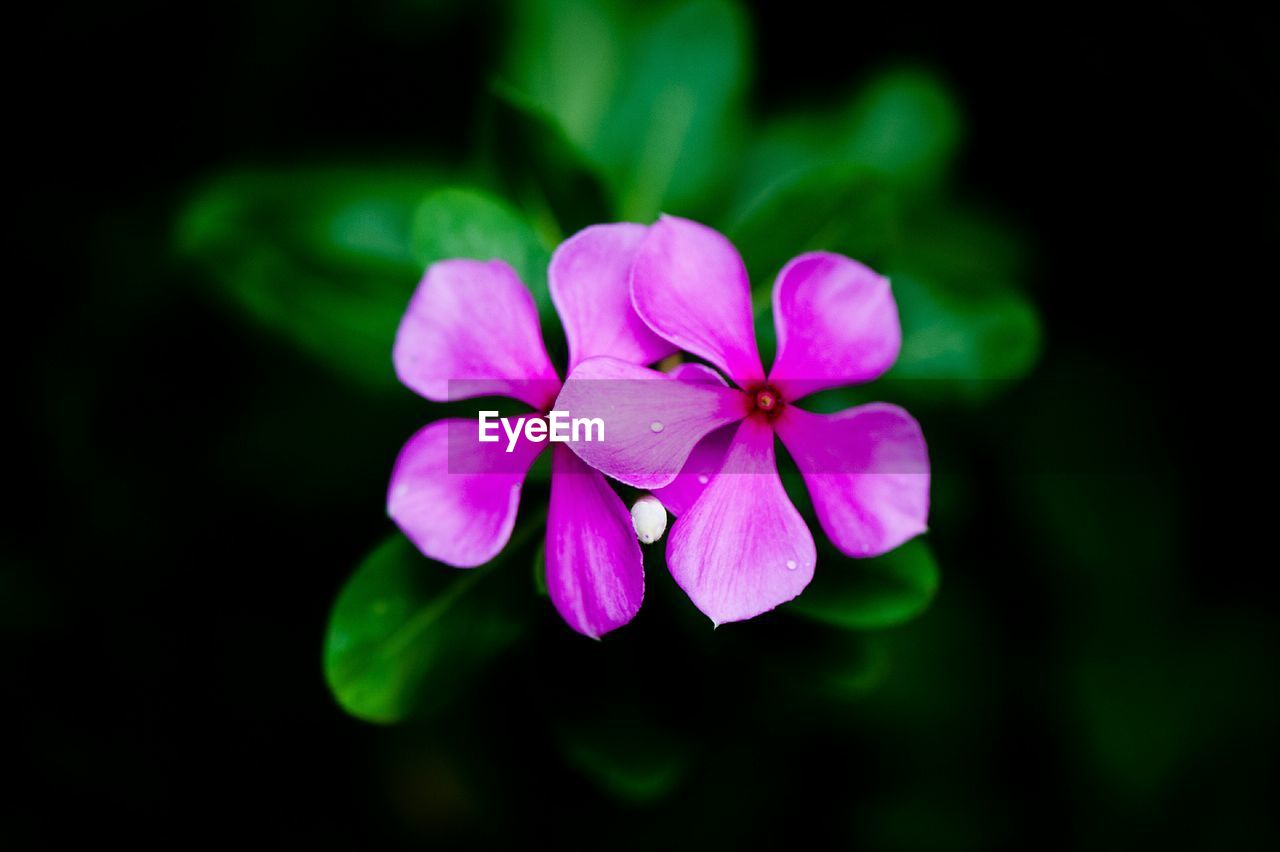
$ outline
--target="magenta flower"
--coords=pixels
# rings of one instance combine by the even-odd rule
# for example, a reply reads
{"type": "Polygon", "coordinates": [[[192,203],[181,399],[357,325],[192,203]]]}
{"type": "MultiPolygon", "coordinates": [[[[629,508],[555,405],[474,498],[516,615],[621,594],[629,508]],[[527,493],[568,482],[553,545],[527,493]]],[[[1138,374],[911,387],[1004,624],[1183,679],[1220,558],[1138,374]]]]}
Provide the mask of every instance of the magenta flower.
{"type": "MultiPolygon", "coordinates": [[[[511,267],[501,261],[458,260],[437,262],[427,270],[399,327],[392,357],[403,384],[434,402],[503,394],[530,405],[536,416],[546,416],[562,385],[543,345],[534,301],[511,267]]],[[[497,556],[512,535],[523,481],[533,460],[550,444],[521,439],[512,453],[506,453],[506,442],[479,443],[475,419],[445,419],[429,424],[409,440],[398,457],[388,490],[388,514],[426,556],[456,567],[475,567],[497,556]]],[[[627,508],[600,473],[589,468],[562,444],[553,448],[551,489],[546,538],[546,580],[551,599],[564,620],[577,631],[594,638],[628,622],[640,608],[644,591],[642,556],[627,508]]],[[[593,356],[608,355],[622,363],[648,364],[676,350],[649,330],[631,309],[628,285],[630,267],[647,228],[632,223],[588,227],[563,243],[553,255],[548,271],[549,292],[565,327],[571,368],[593,356]]]]}
{"type": "Polygon", "coordinates": [[[607,420],[607,441],[570,443],[586,463],[632,486],[652,489],[679,518],[668,533],[667,562],[677,583],[715,624],[751,618],[797,596],[812,579],[816,557],[813,536],[785,492],[774,461],[774,435],[779,437],[801,472],[821,525],[835,546],[850,557],[881,555],[926,530],[930,478],[927,448],[917,421],[897,406],[875,402],[828,416],[805,411],[794,403],[816,391],[874,380],[894,363],[901,345],[901,329],[888,280],[849,258],[829,253],[809,253],[791,260],[777,276],[772,296],[778,355],[766,378],[755,340],[749,285],[744,264],[730,242],[716,231],[688,220],[665,216],[648,229],[636,257],[631,279],[632,305],[651,329],[673,344],[712,363],[737,384],[735,389],[717,378],[669,382],[662,374],[606,356],[585,360],[574,369],[555,406],[607,420]]]}

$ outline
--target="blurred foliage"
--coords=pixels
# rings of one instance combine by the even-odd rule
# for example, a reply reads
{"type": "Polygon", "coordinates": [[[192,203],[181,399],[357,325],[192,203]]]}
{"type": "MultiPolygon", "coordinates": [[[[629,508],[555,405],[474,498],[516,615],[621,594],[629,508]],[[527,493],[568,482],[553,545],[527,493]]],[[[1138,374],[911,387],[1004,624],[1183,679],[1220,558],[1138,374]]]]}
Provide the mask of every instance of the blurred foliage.
{"type": "Polygon", "coordinates": [[[450,258],[502,259],[508,262],[532,292],[544,321],[554,317],[547,285],[547,266],[551,255],[526,220],[505,202],[488,193],[472,189],[453,188],[437,191],[427,196],[417,208],[412,222],[410,239],[412,250],[420,268],[424,269],[437,261],[450,258]]]}
{"type": "Polygon", "coordinates": [[[734,194],[737,217],[776,189],[809,173],[828,171],[837,167],[872,173],[904,193],[927,192],[945,179],[963,137],[960,109],[947,89],[931,72],[916,68],[891,69],[874,78],[844,103],[772,118],[761,127],[744,159],[734,194]]]}
{"type": "Polygon", "coordinates": [[[559,738],[569,763],[616,798],[635,804],[654,802],[671,793],[689,770],[689,750],[671,734],[642,716],[626,715],[618,717],[618,712],[626,712],[626,706],[615,708],[614,714],[600,714],[588,719],[562,725],[559,738]]]}
{"type": "Polygon", "coordinates": [[[180,252],[204,264],[217,284],[219,294],[263,326],[286,337],[345,376],[375,387],[394,387],[389,348],[404,308],[422,269],[409,239],[415,210],[436,182],[435,171],[392,167],[364,168],[315,167],[263,172],[235,172],[212,181],[195,195],[178,221],[176,240],[180,252]]]}
{"type": "Polygon", "coordinates": [[[788,605],[788,609],[823,623],[849,629],[872,630],[893,626],[917,616],[927,608],[937,591],[939,583],[939,569],[929,546],[924,540],[915,539],[884,555],[869,559],[845,559],[823,539],[820,557],[822,567],[803,594],[788,605]]]}
{"type": "Polygon", "coordinates": [[[410,713],[448,702],[463,680],[520,636],[526,619],[520,614],[528,609],[494,591],[497,582],[484,583],[494,569],[541,529],[545,515],[541,514],[522,523],[503,555],[484,566],[463,571],[428,562],[404,536],[397,534],[386,540],[363,561],[341,591],[331,613],[324,649],[324,671],[331,690],[345,711],[364,720],[386,724],[403,720],[410,713]]]}
{"type": "Polygon", "coordinates": [[[512,85],[559,123],[567,138],[598,169],[611,193],[618,219],[649,222],[662,210],[696,208],[725,179],[741,136],[748,58],[745,23],[737,6],[716,0],[653,4],[597,2],[586,0],[536,0],[519,4],[507,69],[512,85]]]}

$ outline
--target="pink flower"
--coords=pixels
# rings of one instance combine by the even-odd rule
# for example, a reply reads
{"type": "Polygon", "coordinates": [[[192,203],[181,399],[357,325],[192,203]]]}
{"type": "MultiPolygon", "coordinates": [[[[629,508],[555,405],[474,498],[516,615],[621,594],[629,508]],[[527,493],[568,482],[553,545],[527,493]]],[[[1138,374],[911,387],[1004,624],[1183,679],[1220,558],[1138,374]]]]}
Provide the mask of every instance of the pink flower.
{"type": "Polygon", "coordinates": [[[821,526],[837,548],[850,557],[881,555],[926,530],[930,478],[927,448],[917,421],[899,407],[876,402],[828,416],[804,411],[795,402],[816,391],[873,380],[893,365],[901,345],[901,329],[888,280],[849,258],[829,253],[809,253],[791,260],[779,274],[772,293],[778,356],[766,377],[755,341],[749,285],[744,265],[732,244],[715,230],[687,220],[665,216],[647,230],[636,256],[631,278],[632,304],[648,326],[669,342],[713,364],[737,384],[731,388],[707,369],[701,380],[668,381],[662,374],[607,356],[578,363],[555,404],[578,415],[604,417],[608,430],[606,442],[570,442],[575,452],[591,466],[635,487],[652,489],[678,517],[668,536],[667,561],[673,576],[698,607],[717,624],[751,618],[797,596],[811,580],[816,559],[813,536],[783,489],[774,458],[774,434],[781,439],[803,476],[821,526]]]}
{"type": "MultiPolygon", "coordinates": [[[[459,260],[437,262],[427,270],[399,327],[392,357],[403,384],[434,402],[503,394],[523,402],[541,416],[549,410],[562,385],[544,347],[533,297],[506,262],[459,260]]],[[[498,555],[512,534],[523,482],[530,466],[548,444],[520,439],[513,453],[506,453],[506,442],[480,443],[475,419],[444,419],[427,425],[407,442],[397,460],[388,491],[388,514],[426,556],[456,567],[478,566],[498,555]]],[[[567,624],[594,638],[628,622],[640,608],[644,591],[642,557],[628,510],[600,473],[590,469],[562,444],[553,448],[551,490],[546,539],[546,578],[550,597],[567,624]]],[[[607,355],[623,363],[648,364],[674,351],[675,347],[653,334],[631,309],[628,285],[630,267],[647,228],[630,223],[588,227],[563,243],[553,255],[548,272],[549,290],[566,332],[571,369],[588,357],[607,355]]]]}

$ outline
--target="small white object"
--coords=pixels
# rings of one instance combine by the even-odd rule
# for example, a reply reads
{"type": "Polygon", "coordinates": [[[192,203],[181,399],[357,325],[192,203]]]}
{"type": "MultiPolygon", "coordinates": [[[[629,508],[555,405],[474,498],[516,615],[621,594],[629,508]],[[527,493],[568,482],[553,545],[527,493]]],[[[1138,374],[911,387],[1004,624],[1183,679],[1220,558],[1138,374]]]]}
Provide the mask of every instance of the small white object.
{"type": "Polygon", "coordinates": [[[665,508],[657,498],[652,495],[644,495],[637,500],[631,510],[633,524],[638,540],[646,545],[659,540],[664,533],[667,523],[667,514],[665,508]]]}
{"type": "Polygon", "coordinates": [[[787,569],[793,571],[798,568],[798,563],[794,560],[787,560],[786,565],[787,569]]]}
{"type": "Polygon", "coordinates": [[[652,432],[657,433],[662,432],[664,428],[664,424],[659,421],[655,421],[650,424],[650,428],[652,432]]]}

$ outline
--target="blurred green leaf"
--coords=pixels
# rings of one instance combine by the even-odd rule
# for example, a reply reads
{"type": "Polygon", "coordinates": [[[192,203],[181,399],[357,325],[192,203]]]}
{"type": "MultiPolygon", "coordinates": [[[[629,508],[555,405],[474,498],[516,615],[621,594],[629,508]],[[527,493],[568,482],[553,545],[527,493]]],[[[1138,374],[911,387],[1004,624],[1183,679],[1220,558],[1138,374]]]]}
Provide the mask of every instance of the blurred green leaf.
{"type": "Polygon", "coordinates": [[[594,0],[527,0],[515,5],[516,20],[512,28],[514,39],[509,48],[507,65],[512,82],[534,103],[538,104],[560,124],[569,140],[586,152],[592,150],[607,116],[614,89],[622,75],[625,60],[624,7],[620,2],[598,2],[594,0]]]}
{"type": "Polygon", "coordinates": [[[417,168],[306,168],[270,172],[250,171],[228,174],[209,183],[190,199],[177,221],[176,242],[179,253],[202,264],[219,286],[219,294],[263,326],[277,332],[343,374],[372,387],[394,387],[390,353],[396,327],[422,270],[410,247],[409,234],[415,207],[436,181],[435,175],[417,168]]]}
{"type": "Polygon", "coordinates": [[[973,398],[984,398],[1031,371],[1040,351],[1040,325],[1037,313],[1023,296],[1015,292],[997,292],[985,295],[963,295],[948,291],[938,283],[889,270],[889,275],[897,302],[903,330],[902,354],[885,378],[899,381],[898,387],[909,393],[915,383],[922,396],[957,395],[973,398]]]}
{"type": "Polygon", "coordinates": [[[802,595],[787,605],[791,611],[820,622],[848,629],[863,630],[883,629],[915,618],[927,608],[937,591],[940,579],[938,566],[929,546],[920,539],[913,539],[887,554],[870,559],[851,559],[839,556],[833,549],[825,548],[813,580],[802,595]]]}
{"type": "Polygon", "coordinates": [[[1022,291],[1030,265],[1025,240],[1016,227],[977,207],[940,200],[911,205],[899,227],[890,265],[923,278],[936,278],[947,283],[947,289],[959,296],[978,296],[1001,292],[1022,291]]]}
{"type": "Polygon", "coordinates": [[[832,629],[815,619],[810,632],[801,633],[805,645],[771,649],[763,656],[761,665],[767,668],[769,681],[797,699],[805,695],[823,705],[833,702],[841,704],[858,701],[878,690],[889,674],[891,663],[888,647],[876,634],[832,629]]]}
{"type": "Polygon", "coordinates": [[[411,249],[421,269],[447,258],[501,259],[509,263],[533,294],[541,315],[554,316],[545,279],[550,254],[527,221],[511,206],[491,193],[469,188],[448,188],[434,192],[422,200],[414,213],[411,231],[411,249]]]}
{"type": "Polygon", "coordinates": [[[544,541],[535,553],[531,568],[533,584],[536,591],[541,597],[549,597],[546,575],[546,549],[544,541]]]}
{"type": "MultiPolygon", "coordinates": [[[[1013,232],[983,213],[933,202],[908,201],[889,182],[862,167],[835,166],[802,171],[761,198],[730,232],[749,269],[757,315],[757,336],[766,360],[776,347],[769,301],[775,276],[790,259],[803,252],[822,249],[851,256],[885,273],[891,280],[903,329],[901,357],[886,377],[905,401],[986,398],[1032,370],[1041,351],[1039,317],[1018,286],[1025,273],[1025,253],[1013,232]]],[[[836,390],[836,410],[865,401],[856,390],[836,390]]]]}
{"type": "Polygon", "coordinates": [[[757,135],[737,174],[733,222],[775,190],[794,181],[799,174],[826,169],[860,169],[879,177],[886,184],[912,193],[937,185],[946,175],[962,136],[960,110],[946,86],[930,72],[915,68],[900,68],[881,73],[855,92],[844,105],[800,112],[771,119],[757,135]]]}
{"type": "Polygon", "coordinates": [[[622,800],[634,803],[646,803],[659,800],[673,791],[690,768],[687,749],[679,740],[648,719],[638,718],[616,718],[608,716],[583,721],[562,729],[560,737],[566,760],[608,793],[622,800]]]}
{"type": "Polygon", "coordinates": [[[868,636],[857,642],[844,642],[833,648],[833,642],[829,642],[823,670],[813,682],[827,698],[846,701],[861,699],[875,691],[883,684],[889,673],[891,665],[890,653],[886,645],[873,636],[868,636]]]}
{"type": "Polygon", "coordinates": [[[557,120],[567,136],[597,168],[611,188],[619,218],[648,222],[661,210],[696,206],[729,170],[740,129],[748,61],[746,26],[739,8],[724,0],[698,0],[659,4],[585,2],[581,0],[540,0],[520,5],[522,20],[517,24],[509,62],[512,83],[557,120]]]}
{"type": "Polygon", "coordinates": [[[496,163],[508,196],[518,200],[547,244],[556,244],[566,236],[593,224],[613,219],[610,199],[597,171],[568,138],[558,122],[535,102],[509,84],[499,81],[493,84],[494,96],[493,146],[496,163]]]}
{"type": "MultiPolygon", "coordinates": [[[[481,594],[477,588],[503,557],[477,569],[456,569],[428,560],[401,534],[391,536],[367,557],[342,589],[330,615],[324,650],[324,675],[337,701],[347,712],[366,721],[388,724],[399,721],[420,708],[447,703],[468,675],[516,639],[523,628],[522,608],[510,606],[495,594],[481,594]]],[[[525,522],[504,550],[504,555],[516,550],[544,525],[540,515],[525,522]]]]}
{"type": "Polygon", "coordinates": [[[883,258],[896,236],[902,202],[887,183],[862,167],[838,165],[802,170],[764,196],[741,217],[729,233],[742,254],[751,278],[754,303],[759,309],[769,305],[774,279],[789,260],[803,252],[817,250],[839,251],[873,265],[878,258],[883,258]]]}
{"type": "Polygon", "coordinates": [[[935,181],[943,175],[958,148],[962,133],[960,111],[950,92],[936,76],[921,69],[908,68],[889,71],[876,78],[860,92],[848,114],[838,140],[838,155],[849,162],[868,166],[904,185],[919,185],[935,181]]]}

